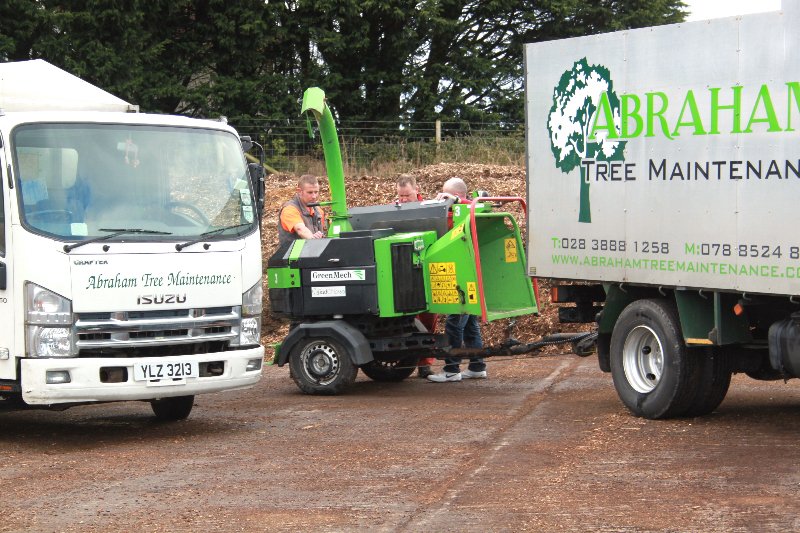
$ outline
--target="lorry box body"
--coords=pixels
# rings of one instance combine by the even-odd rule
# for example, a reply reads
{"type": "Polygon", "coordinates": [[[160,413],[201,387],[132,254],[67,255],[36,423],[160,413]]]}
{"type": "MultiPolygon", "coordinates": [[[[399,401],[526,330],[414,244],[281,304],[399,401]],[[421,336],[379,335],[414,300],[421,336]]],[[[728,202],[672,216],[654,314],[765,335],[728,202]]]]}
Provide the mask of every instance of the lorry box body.
{"type": "Polygon", "coordinates": [[[795,28],[800,19],[797,8],[792,10],[650,28],[528,45],[524,52],[527,78],[528,192],[531,201],[529,270],[531,275],[571,279],[651,284],[787,295],[800,295],[800,240],[790,228],[798,221],[797,208],[800,186],[800,53],[795,28]]]}

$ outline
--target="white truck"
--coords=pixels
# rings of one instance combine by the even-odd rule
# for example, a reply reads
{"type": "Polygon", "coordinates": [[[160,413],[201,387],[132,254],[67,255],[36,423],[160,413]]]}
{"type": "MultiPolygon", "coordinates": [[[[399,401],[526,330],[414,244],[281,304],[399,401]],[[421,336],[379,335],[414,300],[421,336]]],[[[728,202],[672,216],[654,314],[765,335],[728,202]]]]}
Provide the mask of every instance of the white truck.
{"type": "Polygon", "coordinates": [[[264,350],[260,343],[262,299],[262,266],[259,222],[264,180],[245,162],[242,143],[234,129],[221,122],[173,116],[141,114],[131,105],[41,60],[0,64],[0,372],[0,408],[63,408],[80,404],[129,400],[149,401],[157,418],[171,421],[188,417],[196,394],[250,387],[260,380],[264,350]]]}
{"type": "Polygon", "coordinates": [[[599,323],[598,355],[601,369],[611,373],[620,399],[636,415],[654,419],[705,414],[714,410],[726,396],[732,373],[744,373],[756,379],[783,380],[800,376],[800,155],[800,3],[785,1],[783,11],[642,29],[525,45],[526,122],[529,222],[529,275],[573,281],[554,288],[554,300],[577,304],[561,311],[563,321],[599,323]]]}

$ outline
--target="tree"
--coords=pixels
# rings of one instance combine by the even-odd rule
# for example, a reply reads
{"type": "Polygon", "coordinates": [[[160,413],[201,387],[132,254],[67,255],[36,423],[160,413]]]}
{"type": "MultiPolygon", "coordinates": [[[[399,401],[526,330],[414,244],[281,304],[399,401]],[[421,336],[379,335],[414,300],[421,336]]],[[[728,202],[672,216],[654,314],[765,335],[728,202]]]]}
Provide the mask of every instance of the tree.
{"type": "Polygon", "coordinates": [[[0,5],[0,62],[35,59],[38,57],[35,50],[38,37],[47,27],[47,13],[41,4],[28,0],[4,0],[0,5]]]}
{"type": "Polygon", "coordinates": [[[431,120],[440,114],[446,117],[513,121],[523,121],[523,44],[533,42],[653,25],[680,22],[686,16],[681,10],[685,5],[681,0],[601,0],[590,2],[578,0],[438,0],[424,3],[420,11],[421,39],[420,50],[409,69],[408,103],[404,111],[416,120],[431,120]]]}
{"type": "Polygon", "coordinates": [[[124,99],[140,105],[143,111],[176,113],[194,116],[233,116],[284,113],[290,105],[293,113],[301,86],[295,76],[282,70],[286,64],[293,64],[295,43],[287,39],[279,18],[285,14],[283,6],[256,0],[242,0],[233,4],[221,0],[10,0],[10,5],[0,5],[0,60],[19,60],[42,58],[124,99]]]}
{"type": "Polygon", "coordinates": [[[521,122],[523,117],[522,43],[679,21],[683,19],[681,0],[361,0],[286,0],[281,2],[206,0],[7,0],[0,4],[0,61],[43,58],[149,111],[178,113],[196,116],[297,116],[297,100],[306,86],[322,86],[341,116],[351,119],[431,121],[435,119],[521,122]]]}
{"type": "Polygon", "coordinates": [[[590,65],[584,57],[575,63],[571,69],[563,73],[554,92],[553,105],[549,113],[547,126],[550,134],[551,146],[556,162],[556,166],[565,173],[571,172],[576,166],[580,166],[580,195],[579,222],[591,223],[591,214],[589,190],[590,186],[583,160],[590,159],[605,161],[622,160],[626,142],[608,140],[606,131],[594,138],[590,138],[590,130],[601,98],[605,95],[612,113],[615,126],[619,127],[620,119],[619,110],[620,104],[619,99],[614,91],[610,73],[605,67],[598,65],[590,65]]]}
{"type": "Polygon", "coordinates": [[[418,33],[418,2],[406,0],[306,0],[301,2],[300,10],[308,26],[309,45],[316,53],[320,68],[306,73],[311,75],[309,84],[324,87],[328,97],[335,105],[337,112],[350,120],[397,120],[401,113],[401,101],[406,90],[405,69],[408,61],[420,44],[418,33]]]}

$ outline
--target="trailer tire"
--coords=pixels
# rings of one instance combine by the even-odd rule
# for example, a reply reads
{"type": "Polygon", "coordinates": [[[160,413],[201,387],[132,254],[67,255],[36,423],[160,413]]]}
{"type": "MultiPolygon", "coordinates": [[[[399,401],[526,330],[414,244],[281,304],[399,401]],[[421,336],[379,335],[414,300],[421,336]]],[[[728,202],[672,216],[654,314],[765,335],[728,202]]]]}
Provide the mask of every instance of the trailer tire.
{"type": "Polygon", "coordinates": [[[374,360],[359,367],[365,375],[375,381],[382,382],[400,382],[412,375],[416,367],[416,358],[395,361],[384,361],[374,360]]]}
{"type": "Polygon", "coordinates": [[[612,378],[619,397],[626,406],[634,415],[650,419],[663,419],[681,416],[687,411],[695,398],[700,376],[699,357],[695,350],[688,349],[684,343],[677,311],[674,305],[664,300],[642,299],[630,303],[620,315],[614,327],[611,340],[610,357],[612,378]]]}
{"type": "Polygon", "coordinates": [[[729,388],[732,374],[730,360],[724,348],[716,347],[704,350],[703,358],[700,362],[700,375],[699,382],[694,398],[684,415],[688,417],[702,416],[713,412],[723,401],[729,388]]]}
{"type": "Polygon", "coordinates": [[[290,375],[300,389],[306,394],[319,395],[333,395],[340,394],[355,381],[358,369],[353,363],[350,354],[337,342],[329,337],[310,337],[306,338],[294,346],[289,356],[290,375]]]}
{"type": "Polygon", "coordinates": [[[186,419],[192,411],[194,400],[194,395],[187,396],[167,397],[154,400],[150,402],[152,410],[156,418],[161,421],[176,421],[186,419]]]}

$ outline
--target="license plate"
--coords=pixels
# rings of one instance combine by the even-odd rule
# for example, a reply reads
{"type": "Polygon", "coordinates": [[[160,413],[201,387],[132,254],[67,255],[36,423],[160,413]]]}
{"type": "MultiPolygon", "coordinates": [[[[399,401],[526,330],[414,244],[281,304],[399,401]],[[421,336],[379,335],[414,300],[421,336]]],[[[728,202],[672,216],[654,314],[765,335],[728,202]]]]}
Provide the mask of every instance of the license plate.
{"type": "Polygon", "coordinates": [[[162,384],[166,381],[174,384],[186,378],[195,378],[199,377],[199,366],[197,362],[179,361],[167,361],[155,363],[136,363],[134,366],[134,381],[158,382],[162,384]]]}

